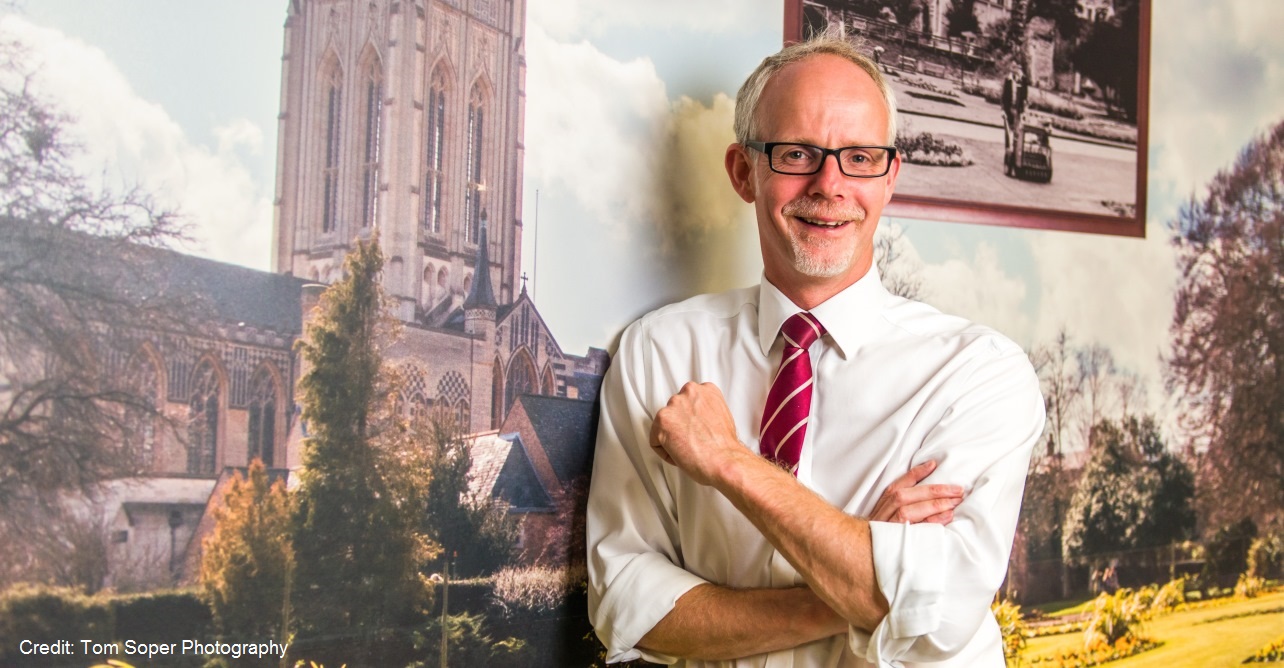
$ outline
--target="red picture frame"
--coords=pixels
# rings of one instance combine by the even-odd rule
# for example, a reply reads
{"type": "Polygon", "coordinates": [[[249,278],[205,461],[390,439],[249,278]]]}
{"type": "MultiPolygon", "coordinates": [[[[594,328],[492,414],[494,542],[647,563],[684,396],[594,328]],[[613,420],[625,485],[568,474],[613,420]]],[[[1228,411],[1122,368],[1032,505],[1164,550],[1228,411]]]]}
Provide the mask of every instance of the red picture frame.
{"type": "Polygon", "coordinates": [[[1075,41],[1062,36],[1056,21],[1038,16],[1026,21],[1024,49],[986,51],[997,25],[1011,36],[1021,0],[974,0],[977,31],[951,36],[954,17],[950,0],[903,4],[918,9],[919,14],[896,16],[894,2],[878,3],[859,0],[784,0],[784,42],[791,43],[838,20],[878,60],[897,94],[901,127],[897,142],[904,160],[894,197],[884,213],[894,217],[1136,237],[1145,237],[1149,104],[1150,0],[1098,0],[1080,3],[1075,41]],[[1082,44],[1088,39],[1098,40],[1083,58],[1084,70],[1095,66],[1103,80],[1111,76],[1110,61],[1136,61],[1135,83],[1126,74],[1102,86],[1054,51],[1082,44]],[[971,160],[961,167],[925,163],[971,160]],[[1024,63],[1011,54],[1024,51],[1024,63]]]}

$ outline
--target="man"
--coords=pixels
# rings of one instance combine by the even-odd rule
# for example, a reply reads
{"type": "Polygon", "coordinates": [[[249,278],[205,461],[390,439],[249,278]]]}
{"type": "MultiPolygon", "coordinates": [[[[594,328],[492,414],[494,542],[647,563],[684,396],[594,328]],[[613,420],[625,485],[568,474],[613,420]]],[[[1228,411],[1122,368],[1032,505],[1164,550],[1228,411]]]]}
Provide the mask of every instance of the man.
{"type": "Polygon", "coordinates": [[[1003,666],[1000,635],[988,607],[1005,574],[1030,452],[1043,427],[1043,405],[1034,371],[1019,348],[995,332],[886,293],[873,262],[874,230],[899,173],[893,97],[874,64],[841,39],[822,37],[772,55],[748,78],[737,99],[736,140],[724,161],[734,190],[755,208],[765,269],[756,288],[694,298],[651,313],[628,328],[603,385],[601,421],[587,516],[590,615],[612,662],[637,658],[695,666],[1003,666]]]}

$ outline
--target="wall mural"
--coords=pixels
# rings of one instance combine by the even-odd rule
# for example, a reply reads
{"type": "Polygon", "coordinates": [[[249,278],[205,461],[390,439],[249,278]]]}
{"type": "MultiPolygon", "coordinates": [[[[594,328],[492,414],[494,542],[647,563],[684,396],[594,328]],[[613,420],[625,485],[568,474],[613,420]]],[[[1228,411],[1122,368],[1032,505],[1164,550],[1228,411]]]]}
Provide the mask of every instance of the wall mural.
{"type": "Polygon", "coordinates": [[[0,546],[0,664],[89,666],[110,658],[136,665],[279,665],[282,657],[328,665],[593,666],[603,661],[584,609],[583,508],[600,380],[621,329],[646,311],[690,295],[753,284],[762,272],[753,213],[729,188],[722,166],[738,83],[783,40],[841,21],[891,74],[902,109],[900,206],[879,223],[879,270],[891,290],[997,328],[1029,351],[1042,379],[1050,423],[1033,462],[1007,581],[996,609],[1024,660],[1137,653],[1178,666],[1278,655],[1284,527],[1279,373],[1284,50],[1277,38],[1284,7],[1252,0],[1174,0],[1152,15],[1148,0],[754,0],[748,3],[487,1],[238,3],[212,8],[161,2],[105,3],[47,0],[0,14],[0,546]],[[1140,610],[1152,620],[1115,615],[1108,635],[1099,609],[1140,610]]]}

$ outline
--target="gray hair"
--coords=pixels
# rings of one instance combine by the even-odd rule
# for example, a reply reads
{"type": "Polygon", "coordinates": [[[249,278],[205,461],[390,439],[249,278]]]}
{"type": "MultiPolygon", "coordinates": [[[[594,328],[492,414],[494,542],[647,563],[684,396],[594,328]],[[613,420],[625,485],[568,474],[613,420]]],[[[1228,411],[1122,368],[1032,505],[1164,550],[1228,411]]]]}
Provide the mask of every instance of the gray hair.
{"type": "Polygon", "coordinates": [[[815,55],[828,54],[843,58],[858,66],[870,76],[882,94],[888,113],[888,131],[886,143],[893,146],[897,135],[897,108],[893,91],[876,63],[845,37],[841,25],[831,24],[826,30],[813,36],[807,40],[789,45],[778,52],[764,59],[745,81],[737,95],[733,128],[737,142],[742,143],[751,140],[756,127],[757,108],[762,94],[772,77],[786,66],[815,55]]]}

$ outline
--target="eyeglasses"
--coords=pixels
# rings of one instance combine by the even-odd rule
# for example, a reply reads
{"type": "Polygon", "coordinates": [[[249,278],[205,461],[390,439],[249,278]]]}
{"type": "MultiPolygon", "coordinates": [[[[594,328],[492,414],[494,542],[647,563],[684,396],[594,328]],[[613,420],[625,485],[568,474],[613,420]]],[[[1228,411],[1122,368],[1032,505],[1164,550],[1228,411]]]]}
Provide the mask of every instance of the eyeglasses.
{"type": "Polygon", "coordinates": [[[771,169],[778,173],[790,175],[810,175],[819,172],[828,156],[834,155],[841,172],[848,177],[865,178],[876,178],[887,174],[896,154],[896,148],[888,146],[850,146],[833,149],[799,143],[745,141],[744,146],[759,151],[768,157],[771,169]]]}

